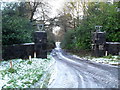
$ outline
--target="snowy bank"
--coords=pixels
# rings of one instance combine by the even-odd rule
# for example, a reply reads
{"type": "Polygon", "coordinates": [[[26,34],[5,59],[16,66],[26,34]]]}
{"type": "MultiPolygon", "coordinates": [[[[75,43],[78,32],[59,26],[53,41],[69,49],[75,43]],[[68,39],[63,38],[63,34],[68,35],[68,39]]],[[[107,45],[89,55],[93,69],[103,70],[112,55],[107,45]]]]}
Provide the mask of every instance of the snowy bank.
{"type": "Polygon", "coordinates": [[[50,67],[54,62],[55,61],[51,59],[53,58],[49,55],[47,59],[33,58],[31,59],[33,60],[27,60],[17,59],[11,60],[13,65],[11,69],[10,66],[10,61],[4,61],[0,62],[0,82],[3,82],[1,83],[0,84],[0,89],[3,88],[29,88],[35,84],[36,82],[40,81],[40,80],[44,75],[44,73],[48,72],[48,71],[50,67]]]}

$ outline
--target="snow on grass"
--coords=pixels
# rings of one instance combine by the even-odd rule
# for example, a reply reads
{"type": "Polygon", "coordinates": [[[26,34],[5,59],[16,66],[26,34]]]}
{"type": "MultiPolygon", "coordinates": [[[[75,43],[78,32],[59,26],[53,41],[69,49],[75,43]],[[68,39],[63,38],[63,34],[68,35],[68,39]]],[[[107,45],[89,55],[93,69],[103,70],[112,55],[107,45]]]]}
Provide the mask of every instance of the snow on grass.
{"type": "Polygon", "coordinates": [[[82,58],[86,60],[90,60],[95,62],[109,64],[116,65],[120,65],[120,56],[115,56],[110,55],[106,56],[97,58],[89,56],[83,57],[82,58]]]}
{"type": "Polygon", "coordinates": [[[12,60],[13,67],[11,69],[10,66],[10,61],[1,61],[0,64],[0,89],[3,88],[28,88],[32,85],[33,85],[40,80],[43,75],[51,64],[51,57],[49,54],[47,59],[34,58],[33,57],[31,61],[29,60],[16,59],[12,60]]]}

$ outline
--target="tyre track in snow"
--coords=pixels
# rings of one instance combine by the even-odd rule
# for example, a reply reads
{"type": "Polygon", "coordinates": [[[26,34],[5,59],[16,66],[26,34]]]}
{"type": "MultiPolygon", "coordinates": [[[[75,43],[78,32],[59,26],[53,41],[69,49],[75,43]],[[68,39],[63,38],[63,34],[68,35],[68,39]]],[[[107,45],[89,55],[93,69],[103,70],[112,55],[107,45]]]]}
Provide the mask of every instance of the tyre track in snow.
{"type": "Polygon", "coordinates": [[[53,79],[55,79],[52,84],[48,87],[55,88],[118,88],[118,67],[115,67],[107,65],[95,63],[85,60],[82,60],[74,57],[61,50],[54,50],[54,52],[51,52],[54,54],[53,57],[56,61],[57,73],[55,78],[53,79]]]}

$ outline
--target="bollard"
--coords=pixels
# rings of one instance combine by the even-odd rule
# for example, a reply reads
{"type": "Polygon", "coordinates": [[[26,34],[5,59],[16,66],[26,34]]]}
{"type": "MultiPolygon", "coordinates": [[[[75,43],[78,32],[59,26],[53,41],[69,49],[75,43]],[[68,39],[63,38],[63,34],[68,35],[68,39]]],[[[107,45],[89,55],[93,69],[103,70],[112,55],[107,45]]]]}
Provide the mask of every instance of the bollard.
{"type": "Polygon", "coordinates": [[[108,56],[108,51],[106,51],[105,54],[105,56],[108,56]]]}
{"type": "Polygon", "coordinates": [[[31,62],[31,55],[29,55],[29,59],[31,62]]]}
{"type": "Polygon", "coordinates": [[[12,68],[12,61],[10,61],[10,68],[12,68]]]}
{"type": "Polygon", "coordinates": [[[36,58],[36,52],[34,52],[34,58],[36,58]]]}

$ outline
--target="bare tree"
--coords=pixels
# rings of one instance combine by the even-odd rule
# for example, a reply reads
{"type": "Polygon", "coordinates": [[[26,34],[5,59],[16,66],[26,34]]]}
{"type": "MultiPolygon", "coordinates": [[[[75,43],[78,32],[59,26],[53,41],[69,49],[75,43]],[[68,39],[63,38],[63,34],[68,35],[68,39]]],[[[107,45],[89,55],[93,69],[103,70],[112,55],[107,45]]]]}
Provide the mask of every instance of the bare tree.
{"type": "Polygon", "coordinates": [[[80,18],[81,20],[83,13],[85,15],[86,14],[87,6],[87,2],[83,0],[82,1],[80,0],[72,0],[70,1],[65,3],[65,4],[62,11],[64,15],[67,14],[65,15],[69,14],[71,16],[71,20],[70,25],[73,25],[74,28],[80,24],[80,18]]]}
{"type": "Polygon", "coordinates": [[[33,1],[25,3],[29,6],[28,7],[30,12],[29,11],[29,16],[31,23],[32,21],[41,20],[46,20],[48,18],[48,14],[50,11],[50,7],[49,3],[44,0],[35,0],[33,1]]]}

